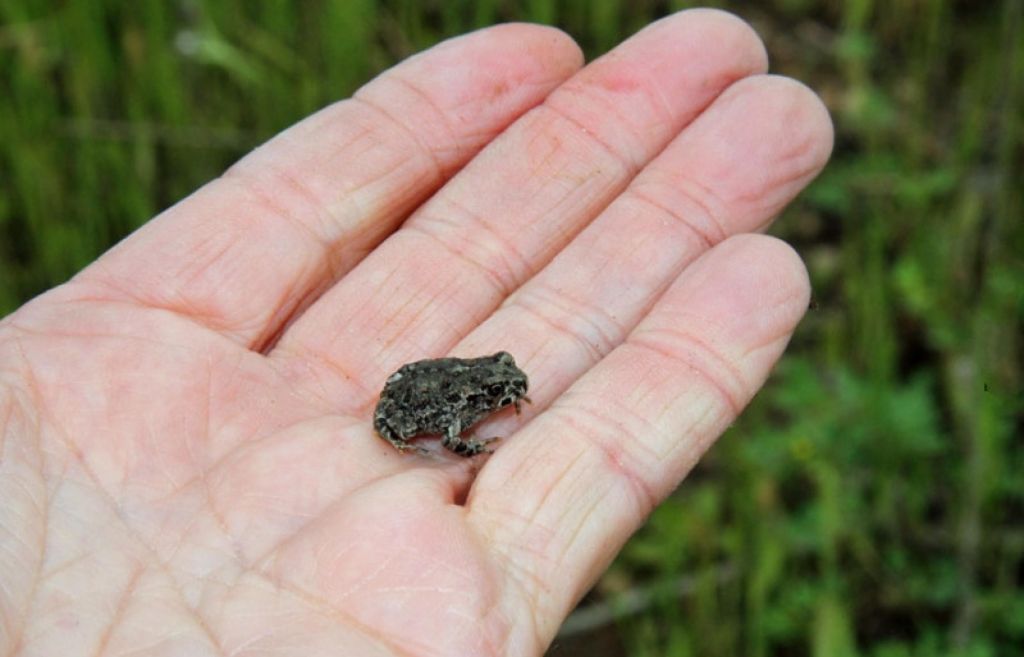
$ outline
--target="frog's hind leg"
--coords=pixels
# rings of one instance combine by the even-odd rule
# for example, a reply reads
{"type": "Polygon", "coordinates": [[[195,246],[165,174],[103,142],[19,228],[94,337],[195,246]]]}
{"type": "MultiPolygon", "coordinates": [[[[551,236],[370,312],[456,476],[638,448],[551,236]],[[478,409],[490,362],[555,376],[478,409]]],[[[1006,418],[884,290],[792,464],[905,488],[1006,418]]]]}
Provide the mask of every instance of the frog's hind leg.
{"type": "Polygon", "coordinates": [[[488,444],[499,439],[495,437],[481,440],[473,439],[464,439],[459,435],[461,426],[459,422],[454,422],[446,431],[442,439],[442,446],[455,453],[461,456],[469,457],[484,453],[490,453],[493,451],[487,447],[488,444]]]}
{"type": "Polygon", "coordinates": [[[404,453],[410,451],[414,451],[420,454],[429,454],[429,450],[417,445],[412,444],[386,424],[382,423],[375,427],[377,434],[393,446],[400,452],[404,453]]]}

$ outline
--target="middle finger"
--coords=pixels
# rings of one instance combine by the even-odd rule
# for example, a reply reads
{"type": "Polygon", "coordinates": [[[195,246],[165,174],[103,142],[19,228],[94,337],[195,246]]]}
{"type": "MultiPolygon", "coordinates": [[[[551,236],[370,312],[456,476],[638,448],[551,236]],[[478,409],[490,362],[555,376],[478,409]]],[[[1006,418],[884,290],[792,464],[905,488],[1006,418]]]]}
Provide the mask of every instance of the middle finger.
{"type": "Polygon", "coordinates": [[[733,81],[766,69],[766,54],[757,36],[743,21],[719,11],[697,10],[679,13],[650,26],[586,68],[553,93],[544,104],[514,124],[409,220],[405,225],[328,292],[288,329],[272,355],[305,364],[306,374],[335,399],[346,399],[349,411],[367,405],[378,390],[359,381],[379,381],[403,362],[443,353],[494,310],[509,293],[541,267],[620,192],[633,176],[733,81]]]}

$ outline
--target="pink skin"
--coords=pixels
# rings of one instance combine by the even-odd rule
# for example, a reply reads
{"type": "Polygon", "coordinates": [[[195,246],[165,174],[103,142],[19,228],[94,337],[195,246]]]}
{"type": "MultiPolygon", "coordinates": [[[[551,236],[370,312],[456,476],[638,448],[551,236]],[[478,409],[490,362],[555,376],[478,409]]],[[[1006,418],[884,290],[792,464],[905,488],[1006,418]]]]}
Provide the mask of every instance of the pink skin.
{"type": "Polygon", "coordinates": [[[540,656],[572,607],[654,505],[672,489],[760,387],[808,304],[807,274],[792,249],[756,233],[823,167],[831,147],[831,124],[818,98],[796,82],[767,75],[764,48],[749,26],[719,11],[689,11],[657,22],[585,68],[571,39],[550,28],[509,24],[448,41],[386,72],[355,95],[299,123],[142,228],[72,280],[19,309],[0,324],[0,655],[406,655],[446,657],[540,656]],[[532,405],[494,418],[478,434],[506,436],[494,455],[481,459],[401,454],[371,432],[371,411],[385,377],[406,361],[443,355],[474,356],[508,348],[530,377],[532,405]]]}

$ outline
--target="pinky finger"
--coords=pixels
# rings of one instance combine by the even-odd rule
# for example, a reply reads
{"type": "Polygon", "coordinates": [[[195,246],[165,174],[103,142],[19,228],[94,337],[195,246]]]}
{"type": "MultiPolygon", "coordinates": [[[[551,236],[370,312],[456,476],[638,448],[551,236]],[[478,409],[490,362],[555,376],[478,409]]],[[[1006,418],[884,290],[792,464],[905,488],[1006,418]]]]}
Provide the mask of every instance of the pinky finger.
{"type": "Polygon", "coordinates": [[[714,440],[726,429],[761,386],[807,307],[809,287],[802,263],[790,247],[771,237],[746,235],[724,241],[689,267],[621,346],[614,350],[491,458],[475,482],[467,502],[471,522],[494,549],[500,570],[510,578],[510,589],[521,593],[519,613],[532,609],[538,641],[550,641],[565,616],[656,504],[674,489],[714,440]]]}

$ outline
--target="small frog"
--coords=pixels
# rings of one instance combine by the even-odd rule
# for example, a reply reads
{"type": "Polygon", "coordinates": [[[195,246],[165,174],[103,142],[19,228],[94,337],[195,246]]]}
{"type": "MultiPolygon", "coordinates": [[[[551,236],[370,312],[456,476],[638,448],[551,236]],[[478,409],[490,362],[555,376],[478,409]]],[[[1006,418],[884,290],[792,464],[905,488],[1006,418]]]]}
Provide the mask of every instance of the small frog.
{"type": "Polygon", "coordinates": [[[514,405],[517,415],[521,410],[521,401],[527,401],[528,377],[516,365],[513,357],[504,350],[492,355],[473,359],[447,358],[422,360],[404,365],[387,379],[374,413],[374,427],[378,435],[401,451],[415,449],[425,453],[425,449],[413,446],[408,441],[414,437],[427,434],[442,435],[442,445],[457,454],[468,457],[490,450],[485,446],[496,438],[480,440],[463,438],[461,434],[486,416],[509,405],[514,405]]]}

